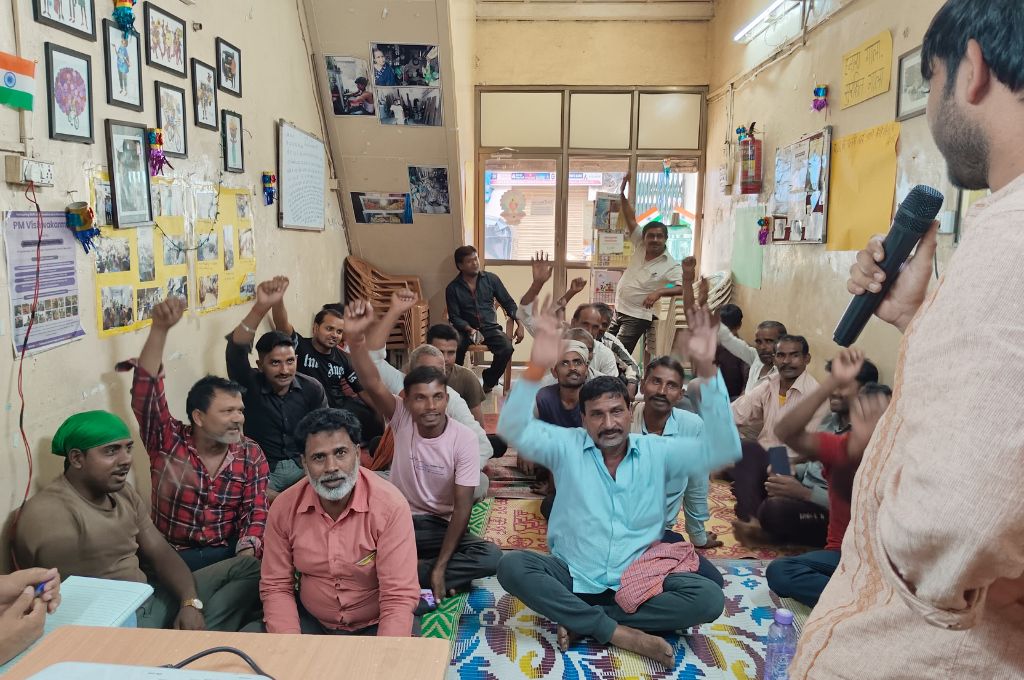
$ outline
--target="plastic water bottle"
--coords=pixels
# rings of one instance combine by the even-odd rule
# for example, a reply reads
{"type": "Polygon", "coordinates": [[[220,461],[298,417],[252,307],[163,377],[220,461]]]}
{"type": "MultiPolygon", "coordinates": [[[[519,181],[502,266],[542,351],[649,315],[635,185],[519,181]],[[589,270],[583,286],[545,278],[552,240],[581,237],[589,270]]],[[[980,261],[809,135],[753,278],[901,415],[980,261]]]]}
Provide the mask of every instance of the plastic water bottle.
{"type": "Polygon", "coordinates": [[[769,629],[767,641],[764,680],[788,680],[788,669],[795,654],[797,643],[797,634],[793,624],[794,615],[792,611],[780,608],[774,612],[774,622],[769,629]]]}

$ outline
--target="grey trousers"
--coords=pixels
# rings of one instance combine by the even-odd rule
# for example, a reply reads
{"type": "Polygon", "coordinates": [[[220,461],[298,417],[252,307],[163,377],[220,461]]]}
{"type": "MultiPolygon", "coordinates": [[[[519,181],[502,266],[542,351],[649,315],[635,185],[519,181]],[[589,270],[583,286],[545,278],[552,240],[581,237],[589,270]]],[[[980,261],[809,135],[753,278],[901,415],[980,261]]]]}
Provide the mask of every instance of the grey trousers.
{"type": "Polygon", "coordinates": [[[641,336],[645,338],[645,346],[654,357],[653,325],[656,321],[641,319],[617,312],[608,332],[616,336],[628,352],[632,355],[641,336]]]}
{"type": "MultiPolygon", "coordinates": [[[[446,568],[445,579],[447,588],[460,591],[467,590],[474,579],[495,575],[503,553],[495,544],[473,535],[466,533],[460,541],[446,568]]],[[[446,520],[432,515],[414,515],[413,520],[418,559],[418,571],[419,581],[422,588],[431,588],[430,574],[443,543],[449,524],[446,520]]]]}
{"type": "MultiPolygon", "coordinates": [[[[203,612],[207,630],[235,632],[254,619],[259,618],[259,585],[261,565],[257,558],[247,555],[241,555],[221,561],[193,572],[198,597],[204,604],[203,612]]],[[[158,583],[151,583],[156,591],[137,611],[137,625],[141,628],[168,628],[173,624],[182,603],[169,589],[158,583]]]]}
{"type": "Polygon", "coordinates": [[[502,587],[536,612],[577,634],[594,637],[601,645],[609,642],[616,627],[620,624],[654,633],[670,632],[713,621],[723,613],[725,601],[722,588],[710,579],[695,573],[669,575],[664,582],[664,592],[650,599],[633,614],[626,613],[614,601],[614,590],[598,594],[577,594],[572,591],[572,578],[565,562],[555,556],[526,551],[514,551],[506,554],[499,564],[497,575],[502,587]]]}

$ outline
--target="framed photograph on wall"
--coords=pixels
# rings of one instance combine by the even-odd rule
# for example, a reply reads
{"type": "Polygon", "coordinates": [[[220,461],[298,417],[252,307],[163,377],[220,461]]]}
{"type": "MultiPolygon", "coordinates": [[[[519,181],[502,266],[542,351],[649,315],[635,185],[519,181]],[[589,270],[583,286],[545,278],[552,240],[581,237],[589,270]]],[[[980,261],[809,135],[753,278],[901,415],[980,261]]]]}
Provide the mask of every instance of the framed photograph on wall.
{"type": "Polygon", "coordinates": [[[185,90],[157,80],[155,84],[157,115],[157,127],[162,129],[164,154],[168,156],[182,158],[187,157],[187,136],[185,90]]]}
{"type": "Polygon", "coordinates": [[[222,90],[239,98],[242,94],[242,76],[241,53],[239,49],[230,43],[219,37],[215,39],[218,80],[218,87],[222,90]]]}
{"type": "Polygon", "coordinates": [[[36,22],[56,28],[79,37],[94,41],[96,40],[95,10],[95,0],[32,0],[34,18],[36,22]]]}
{"type": "Polygon", "coordinates": [[[91,64],[91,56],[47,42],[45,48],[50,139],[91,144],[94,140],[91,64]]]}
{"type": "Polygon", "coordinates": [[[141,59],[141,45],[138,34],[129,34],[126,38],[124,33],[114,22],[105,19],[102,23],[102,34],[104,38],[105,74],[107,93],[107,104],[141,112],[143,108],[141,59]]]}
{"type": "Polygon", "coordinates": [[[925,112],[928,96],[927,84],[924,79],[921,72],[921,46],[900,55],[898,62],[898,87],[896,119],[902,121],[921,115],[925,112]]]}
{"type": "Polygon", "coordinates": [[[149,2],[145,2],[144,19],[146,34],[146,58],[149,65],[181,77],[186,77],[187,73],[186,25],[184,21],[149,2]]]}
{"type": "Polygon", "coordinates": [[[194,122],[196,126],[214,131],[218,130],[217,103],[217,88],[215,79],[216,73],[213,67],[195,58],[191,58],[192,72],[192,89],[194,109],[194,122]]]}
{"type": "Polygon", "coordinates": [[[108,119],[106,123],[107,153],[111,190],[113,225],[119,228],[127,228],[152,225],[153,220],[148,159],[148,144],[146,126],[142,124],[108,119]]]}
{"type": "Polygon", "coordinates": [[[240,173],[244,171],[244,158],[243,135],[242,116],[235,112],[227,110],[221,110],[221,127],[224,167],[224,171],[240,173]]]}

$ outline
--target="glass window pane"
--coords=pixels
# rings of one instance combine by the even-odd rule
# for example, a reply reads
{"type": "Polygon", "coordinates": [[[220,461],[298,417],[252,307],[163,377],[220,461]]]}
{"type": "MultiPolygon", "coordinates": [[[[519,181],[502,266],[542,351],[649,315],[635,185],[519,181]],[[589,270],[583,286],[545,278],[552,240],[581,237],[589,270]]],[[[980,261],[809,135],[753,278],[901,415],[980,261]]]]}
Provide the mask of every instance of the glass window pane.
{"type": "Polygon", "coordinates": [[[544,251],[554,258],[557,173],[557,161],[553,159],[516,158],[512,159],[487,159],[484,164],[483,181],[484,207],[484,246],[486,259],[527,260],[537,251],[544,251]]]}
{"type": "Polygon", "coordinates": [[[658,220],[669,226],[668,252],[673,258],[680,260],[693,254],[693,240],[697,224],[698,178],[698,159],[669,159],[665,160],[639,159],[637,166],[635,206],[638,224],[643,225],[652,220],[658,220]]]}
{"type": "Polygon", "coordinates": [[[619,193],[622,179],[628,170],[629,162],[628,158],[603,158],[576,157],[569,160],[569,187],[567,221],[567,262],[589,262],[594,254],[593,235],[595,212],[595,202],[598,192],[619,193]]]}
{"type": "Polygon", "coordinates": [[[632,100],[632,94],[588,93],[572,93],[570,101],[570,147],[580,149],[628,149],[630,144],[630,135],[632,100]]]}
{"type": "Polygon", "coordinates": [[[695,149],[699,148],[702,95],[687,93],[640,93],[639,112],[638,148],[653,149],[695,149]]]}
{"type": "Polygon", "coordinates": [[[561,92],[482,92],[480,102],[481,145],[485,147],[508,147],[512,148],[551,147],[557,148],[561,146],[562,96],[561,92]]]}

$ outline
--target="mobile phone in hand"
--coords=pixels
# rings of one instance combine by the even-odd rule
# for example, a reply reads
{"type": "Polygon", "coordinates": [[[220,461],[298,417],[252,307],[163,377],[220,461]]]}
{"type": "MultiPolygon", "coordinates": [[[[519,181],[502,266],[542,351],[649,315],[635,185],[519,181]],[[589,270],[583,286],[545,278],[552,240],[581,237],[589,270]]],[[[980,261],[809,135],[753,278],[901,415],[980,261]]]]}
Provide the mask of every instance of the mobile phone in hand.
{"type": "Polygon", "coordinates": [[[420,598],[426,602],[430,607],[435,608],[437,607],[437,603],[432,590],[430,589],[421,589],[421,594],[420,598]]]}
{"type": "Polygon", "coordinates": [[[769,448],[768,453],[769,461],[773,474],[786,475],[792,475],[792,472],[787,447],[783,446],[769,448]]]}

